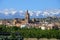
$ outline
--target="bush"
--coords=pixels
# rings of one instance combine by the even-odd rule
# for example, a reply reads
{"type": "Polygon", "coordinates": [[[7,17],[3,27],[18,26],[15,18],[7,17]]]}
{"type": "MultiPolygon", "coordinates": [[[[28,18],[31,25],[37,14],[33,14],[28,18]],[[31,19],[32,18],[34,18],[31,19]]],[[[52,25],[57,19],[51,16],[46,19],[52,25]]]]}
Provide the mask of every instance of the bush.
{"type": "Polygon", "coordinates": [[[56,38],[60,39],[60,30],[44,30],[38,29],[32,28],[34,29],[30,28],[32,29],[21,29],[20,32],[23,37],[28,38],[56,38]]]}
{"type": "MultiPolygon", "coordinates": [[[[19,35],[23,36],[25,38],[55,38],[60,39],[60,30],[54,30],[56,29],[48,30],[42,30],[39,28],[20,28],[13,26],[15,27],[7,27],[4,25],[0,25],[0,32],[4,31],[2,32],[8,32],[12,33],[19,32],[19,35]]],[[[14,36],[13,37],[15,36],[12,34],[10,34],[14,36]]]]}

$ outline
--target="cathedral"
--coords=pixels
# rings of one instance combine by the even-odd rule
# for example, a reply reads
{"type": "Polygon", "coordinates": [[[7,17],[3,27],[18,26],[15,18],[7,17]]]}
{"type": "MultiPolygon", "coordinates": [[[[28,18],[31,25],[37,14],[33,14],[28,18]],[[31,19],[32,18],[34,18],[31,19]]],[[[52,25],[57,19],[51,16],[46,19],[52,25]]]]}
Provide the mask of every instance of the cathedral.
{"type": "Polygon", "coordinates": [[[13,24],[13,25],[18,27],[22,25],[28,24],[30,21],[30,16],[28,12],[28,9],[25,14],[25,19],[24,20],[22,19],[23,20],[16,18],[14,19],[13,24]]]}

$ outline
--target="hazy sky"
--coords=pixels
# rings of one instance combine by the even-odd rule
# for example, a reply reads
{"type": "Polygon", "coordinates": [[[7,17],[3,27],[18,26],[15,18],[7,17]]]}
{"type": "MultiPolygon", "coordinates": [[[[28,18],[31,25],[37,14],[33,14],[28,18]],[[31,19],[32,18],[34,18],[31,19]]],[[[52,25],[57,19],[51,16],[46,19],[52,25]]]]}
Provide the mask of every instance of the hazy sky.
{"type": "Polygon", "coordinates": [[[3,9],[11,9],[11,8],[19,10],[28,10],[26,9],[31,10],[38,10],[51,9],[59,9],[60,7],[60,0],[0,0],[0,10],[3,9]]]}

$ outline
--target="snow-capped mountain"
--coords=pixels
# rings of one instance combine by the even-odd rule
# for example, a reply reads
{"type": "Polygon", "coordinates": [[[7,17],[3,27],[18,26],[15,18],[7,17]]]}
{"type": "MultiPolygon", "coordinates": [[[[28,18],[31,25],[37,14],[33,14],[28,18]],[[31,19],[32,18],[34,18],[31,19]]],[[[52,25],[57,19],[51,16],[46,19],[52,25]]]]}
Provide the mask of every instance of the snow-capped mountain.
{"type": "MultiPolygon", "coordinates": [[[[60,17],[60,9],[55,9],[53,10],[45,10],[41,11],[43,10],[34,11],[28,10],[29,13],[31,18],[42,18],[50,16],[56,16],[60,17]]],[[[4,10],[0,10],[0,18],[4,19],[5,18],[24,18],[26,11],[20,10],[21,11],[14,10],[10,10],[6,9],[4,10]]]]}

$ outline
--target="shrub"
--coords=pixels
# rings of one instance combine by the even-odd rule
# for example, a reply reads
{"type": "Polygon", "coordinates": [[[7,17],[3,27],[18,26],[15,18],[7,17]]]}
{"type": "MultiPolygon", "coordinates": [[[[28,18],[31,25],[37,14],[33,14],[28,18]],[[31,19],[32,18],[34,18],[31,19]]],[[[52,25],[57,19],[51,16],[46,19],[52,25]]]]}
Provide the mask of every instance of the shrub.
{"type": "MultiPolygon", "coordinates": [[[[12,33],[19,32],[19,35],[23,36],[25,38],[55,38],[60,39],[60,30],[54,30],[56,29],[48,30],[42,30],[39,28],[20,28],[13,26],[15,27],[7,27],[4,25],[0,25],[0,32],[4,31],[2,32],[8,32],[12,33]]],[[[12,34],[10,34],[14,36],[13,37],[15,36],[12,34]]]]}

